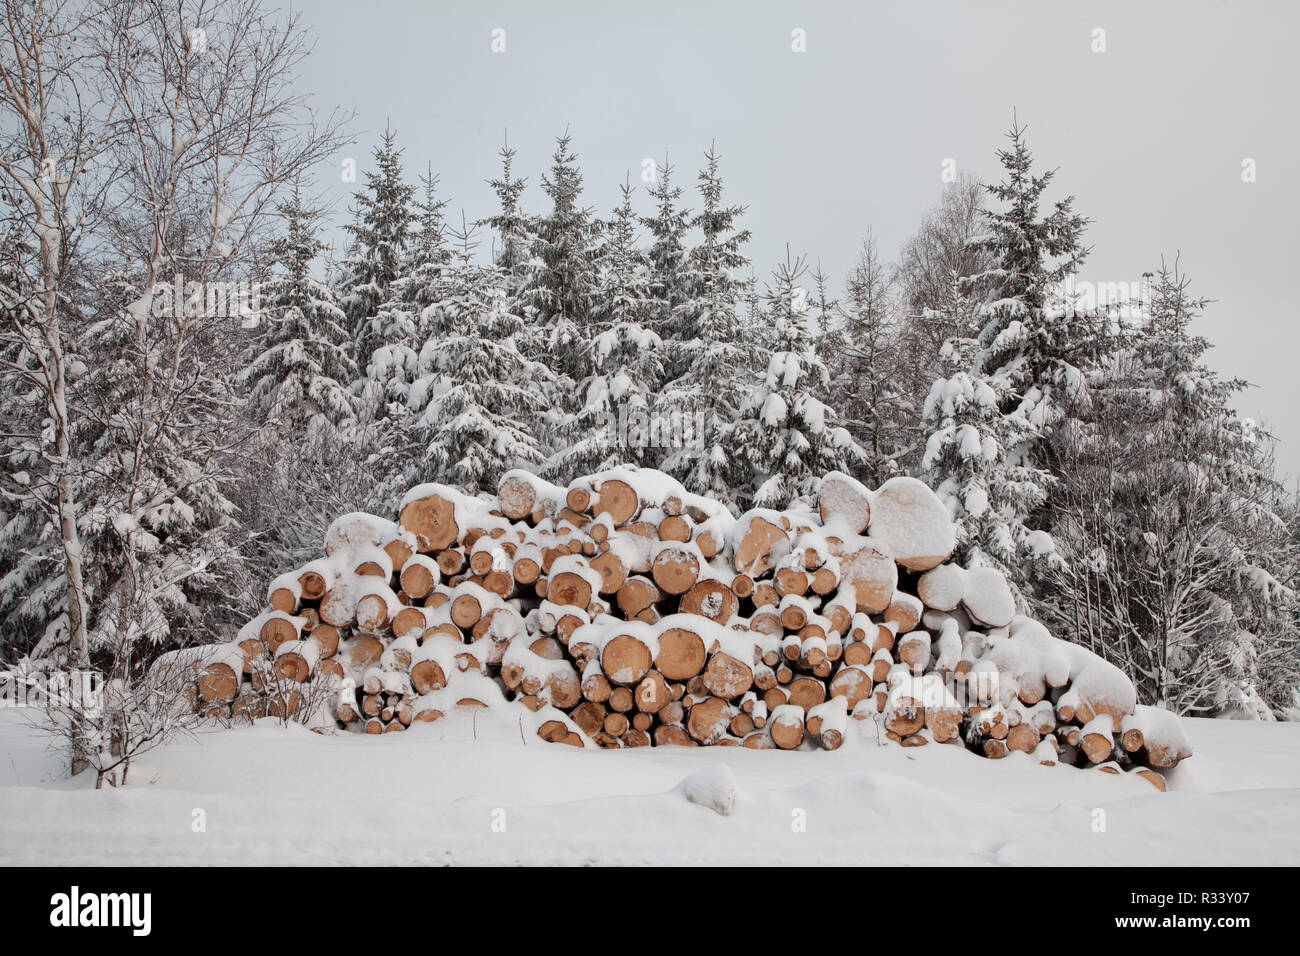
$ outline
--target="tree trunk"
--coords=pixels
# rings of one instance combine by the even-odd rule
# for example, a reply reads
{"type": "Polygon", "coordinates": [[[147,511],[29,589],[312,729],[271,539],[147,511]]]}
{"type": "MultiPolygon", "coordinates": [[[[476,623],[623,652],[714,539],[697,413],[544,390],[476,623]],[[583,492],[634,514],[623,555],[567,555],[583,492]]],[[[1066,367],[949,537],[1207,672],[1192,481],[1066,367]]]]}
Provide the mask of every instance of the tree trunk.
{"type": "MultiPolygon", "coordinates": [[[[57,252],[46,248],[47,240],[42,239],[43,259],[50,274],[46,281],[45,302],[47,325],[46,338],[53,378],[48,403],[55,430],[54,466],[57,470],[57,511],[65,574],[65,603],[68,620],[67,665],[72,669],[90,670],[86,623],[88,618],[83,565],[83,553],[77,525],[78,507],[74,492],[70,461],[69,421],[66,388],[66,365],[62,348],[58,311],[58,290],[51,277],[57,273],[57,252]]],[[[84,724],[85,716],[74,712],[72,733],[71,772],[74,776],[88,768],[88,737],[84,724]]]]}

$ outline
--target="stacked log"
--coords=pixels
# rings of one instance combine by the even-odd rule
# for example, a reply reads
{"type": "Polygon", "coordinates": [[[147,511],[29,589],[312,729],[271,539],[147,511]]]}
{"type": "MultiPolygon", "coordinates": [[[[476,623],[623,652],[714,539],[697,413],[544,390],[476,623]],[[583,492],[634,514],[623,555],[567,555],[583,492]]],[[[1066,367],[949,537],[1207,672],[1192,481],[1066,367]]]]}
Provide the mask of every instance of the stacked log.
{"type": "Polygon", "coordinates": [[[249,716],[247,686],[274,682],[302,690],[324,680],[338,691],[330,715],[342,728],[379,734],[438,719],[453,709],[519,703],[538,716],[538,737],[575,746],[739,745],[761,750],[841,746],[851,720],[877,722],[883,739],[908,747],[951,743],[995,760],[1019,752],[1041,762],[1140,773],[1154,784],[1190,752],[1174,716],[1137,705],[1133,685],[1119,669],[1017,612],[1015,596],[998,570],[951,564],[955,532],[943,503],[923,482],[899,476],[872,491],[847,475],[832,473],[822,481],[816,509],[755,509],[738,517],[659,472],[627,466],[554,485],[523,471],[507,472],[494,495],[470,496],[446,485],[422,484],[404,496],[396,522],[364,514],[343,515],[327,530],[324,557],[272,580],[265,610],[211,657],[198,676],[197,700],[207,715],[249,716]]]}

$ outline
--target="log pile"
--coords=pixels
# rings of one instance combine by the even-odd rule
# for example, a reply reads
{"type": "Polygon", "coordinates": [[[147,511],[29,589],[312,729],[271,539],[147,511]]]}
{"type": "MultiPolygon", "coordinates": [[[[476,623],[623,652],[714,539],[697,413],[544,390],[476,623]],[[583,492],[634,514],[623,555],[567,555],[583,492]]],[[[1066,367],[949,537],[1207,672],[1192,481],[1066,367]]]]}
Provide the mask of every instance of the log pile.
{"type": "Polygon", "coordinates": [[[949,564],[955,533],[943,504],[923,482],[898,476],[873,491],[846,475],[832,472],[821,483],[816,509],[754,510],[738,517],[658,471],[624,467],[556,486],[520,470],[504,475],[496,495],[470,496],[446,485],[422,484],[404,496],[396,522],[365,514],[344,515],[330,526],[321,558],[271,581],[266,610],[208,656],[196,682],[199,707],[209,716],[250,717],[313,706],[311,688],[327,687],[332,720],[349,729],[380,734],[439,719],[451,709],[519,703],[534,713],[539,738],[575,746],[719,745],[785,749],[841,746],[852,721],[875,721],[883,738],[906,748],[948,743],[996,760],[1018,750],[1041,762],[1137,774],[1163,790],[1161,773],[1191,754],[1174,715],[1137,705],[1133,685],[1118,668],[1018,613],[1014,595],[998,570],[949,564]]]}

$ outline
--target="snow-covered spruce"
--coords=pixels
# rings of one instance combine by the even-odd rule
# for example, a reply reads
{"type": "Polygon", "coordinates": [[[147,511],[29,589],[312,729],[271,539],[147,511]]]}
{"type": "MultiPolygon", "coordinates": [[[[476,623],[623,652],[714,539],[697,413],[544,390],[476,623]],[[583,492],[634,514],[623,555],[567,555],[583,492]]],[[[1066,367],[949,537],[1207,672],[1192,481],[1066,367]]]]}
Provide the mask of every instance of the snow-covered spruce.
{"type": "Polygon", "coordinates": [[[662,472],[625,465],[556,485],[520,469],[503,474],[496,495],[473,496],[441,483],[418,485],[403,497],[396,521],[363,514],[346,514],[330,525],[322,558],[276,577],[267,588],[269,608],[193,665],[196,705],[208,716],[228,718],[315,708],[290,715],[312,726],[383,733],[438,719],[454,707],[515,707],[524,726],[543,740],[609,748],[678,744],[791,749],[840,747],[855,722],[873,723],[881,739],[909,747],[953,743],[994,759],[1019,751],[1039,762],[1142,773],[1154,786],[1191,751],[1172,712],[1138,705],[1134,685],[1118,668],[1018,612],[1002,573],[986,566],[949,563],[955,532],[938,496],[915,479],[893,478],[874,491],[837,472],[818,481],[817,510],[754,510],[735,520],[721,503],[693,494],[662,472]],[[324,680],[329,694],[306,692],[324,680]]]}

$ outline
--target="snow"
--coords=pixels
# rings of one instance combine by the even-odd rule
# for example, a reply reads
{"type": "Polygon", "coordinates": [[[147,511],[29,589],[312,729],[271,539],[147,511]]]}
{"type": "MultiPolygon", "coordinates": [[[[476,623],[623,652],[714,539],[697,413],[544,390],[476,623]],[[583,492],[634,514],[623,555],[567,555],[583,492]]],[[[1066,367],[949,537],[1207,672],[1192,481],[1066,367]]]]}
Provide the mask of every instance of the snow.
{"type": "Polygon", "coordinates": [[[382,547],[391,541],[400,540],[415,550],[414,536],[403,530],[393,521],[363,512],[353,512],[339,517],[332,522],[326,531],[324,548],[328,555],[336,551],[354,552],[368,546],[382,547]]]}
{"type": "Polygon", "coordinates": [[[809,709],[807,716],[810,721],[815,718],[821,720],[821,733],[832,730],[842,734],[848,727],[847,698],[843,696],[835,696],[809,709]]]}
{"type": "Polygon", "coordinates": [[[877,542],[901,564],[914,570],[927,570],[941,563],[950,555],[955,545],[955,531],[947,508],[927,485],[915,478],[900,476],[887,480],[873,496],[871,518],[867,536],[877,542]]]}
{"type": "Polygon", "coordinates": [[[962,601],[971,617],[989,627],[1000,627],[1010,625],[1015,615],[1015,601],[1014,596],[1003,574],[994,568],[984,567],[974,567],[967,570],[962,601]]]}
{"type": "Polygon", "coordinates": [[[1026,544],[1032,554],[1038,557],[1053,553],[1055,549],[1055,544],[1050,534],[1041,530],[1036,530],[1029,533],[1026,538],[1026,544]]]}
{"type": "Polygon", "coordinates": [[[1132,713],[1136,705],[1136,692],[1132,683],[1119,668],[1080,646],[1058,640],[1061,647],[1071,658],[1070,687],[1061,697],[1057,705],[1068,705],[1077,708],[1081,702],[1095,709],[1100,705],[1108,707],[1115,713],[1132,713]]]}
{"type": "Polygon", "coordinates": [[[962,643],[956,619],[950,618],[944,622],[939,635],[935,640],[936,655],[935,668],[942,672],[951,672],[960,661],[962,652],[962,643]]]}
{"type": "Polygon", "coordinates": [[[718,763],[704,769],[693,772],[681,782],[679,790],[688,802],[709,808],[721,816],[730,816],[735,808],[737,797],[737,788],[735,776],[730,767],[724,763],[718,763]]]}
{"type": "Polygon", "coordinates": [[[372,545],[356,547],[352,554],[352,568],[360,568],[363,564],[370,563],[376,565],[383,575],[370,575],[386,581],[390,579],[394,571],[392,558],[383,548],[372,545]]]}
{"type": "MultiPolygon", "coordinates": [[[[967,513],[973,518],[979,519],[988,511],[989,503],[987,491],[983,487],[975,486],[967,490],[964,497],[963,505],[967,513]]],[[[1042,532],[1033,532],[1030,537],[1036,534],[1042,534],[1042,532]]]]}
{"type": "Polygon", "coordinates": [[[759,416],[761,421],[769,427],[775,428],[785,421],[787,414],[787,407],[783,398],[776,392],[769,394],[763,405],[759,416]]]}
{"type": "Polygon", "coordinates": [[[272,594],[279,590],[289,590],[296,602],[301,600],[302,587],[300,581],[301,571],[295,570],[280,575],[273,579],[266,590],[268,604],[272,594]]]}
{"type": "Polygon", "coordinates": [[[851,534],[862,534],[870,520],[871,491],[849,475],[834,471],[827,474],[818,488],[818,501],[823,518],[833,534],[840,534],[834,525],[843,524],[851,534]]]}
{"type": "Polygon", "coordinates": [[[952,611],[962,600],[967,588],[967,572],[956,564],[944,564],[926,572],[919,581],[919,590],[926,607],[943,612],[952,611]]]}
{"type": "Polygon", "coordinates": [[[1140,705],[1135,708],[1134,721],[1147,740],[1158,743],[1167,748],[1184,753],[1195,753],[1195,749],[1188,740],[1183,719],[1178,718],[1171,711],[1149,706],[1140,705]]]}
{"type": "Polygon", "coordinates": [[[1017,753],[991,762],[954,746],[878,747],[874,720],[849,720],[844,745],[835,752],[663,747],[601,752],[547,743],[521,733],[538,715],[451,709],[441,721],[378,737],[320,735],[268,721],[231,731],[207,730],[137,759],[126,787],[95,792],[84,778],[68,781],[42,734],[25,726],[21,710],[0,710],[0,862],[6,865],[259,864],[684,864],[761,865],[777,858],[792,864],[945,864],[1291,865],[1300,853],[1300,725],[1184,719],[1196,755],[1168,775],[1169,793],[1162,794],[1140,779],[1056,766],[1017,753]],[[206,813],[207,833],[195,834],[189,825],[196,806],[206,813]],[[1107,810],[1107,832],[1093,832],[1094,808],[1107,810]],[[725,820],[715,810],[730,792],[735,797],[725,820]],[[790,827],[796,809],[807,817],[804,833],[790,827]],[[504,811],[505,833],[491,828],[497,810],[504,811]],[[715,801],[693,803],[687,792],[715,801]]]}
{"type": "Polygon", "coordinates": [[[982,455],[982,446],[978,430],[971,425],[962,425],[957,431],[956,439],[960,449],[961,455],[965,458],[976,458],[982,455]]]}
{"type": "Polygon", "coordinates": [[[1080,731],[1080,739],[1093,735],[1102,736],[1113,743],[1114,724],[1108,715],[1098,715],[1083,726],[1080,731]]]}

